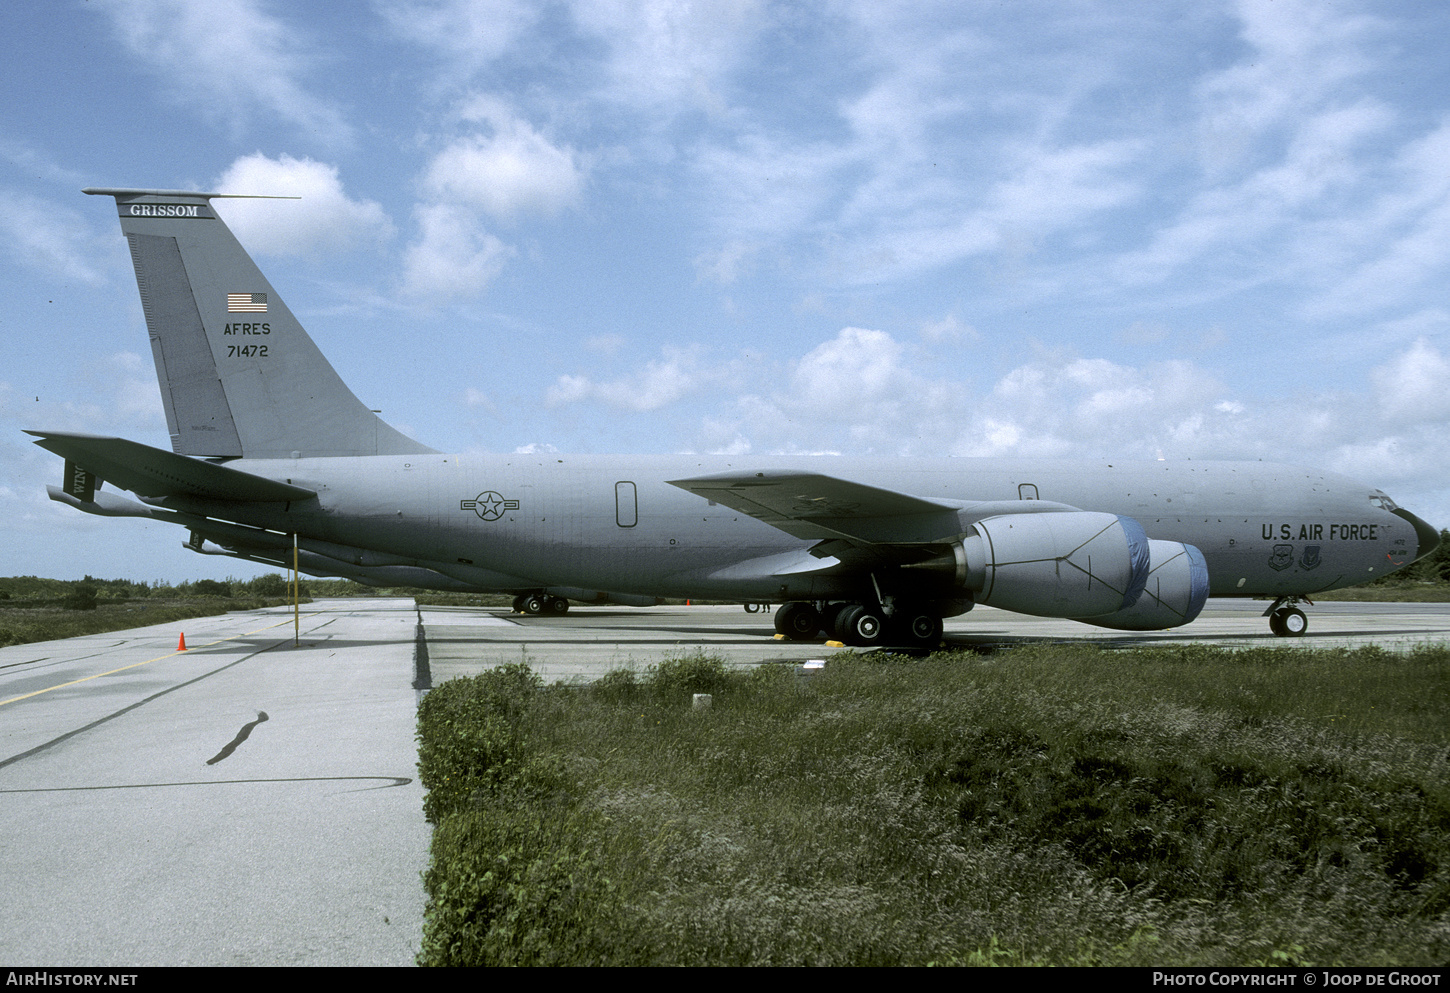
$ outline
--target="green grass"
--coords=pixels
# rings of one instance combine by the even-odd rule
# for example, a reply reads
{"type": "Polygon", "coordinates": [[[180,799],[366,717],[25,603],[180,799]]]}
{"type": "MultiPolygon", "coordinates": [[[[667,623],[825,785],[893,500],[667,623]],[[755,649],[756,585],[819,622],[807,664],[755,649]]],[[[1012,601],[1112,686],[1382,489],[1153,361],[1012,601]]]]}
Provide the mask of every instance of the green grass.
{"type": "Polygon", "coordinates": [[[590,687],[543,687],[517,664],[434,689],[420,711],[420,767],[435,831],[423,964],[1435,964],[1450,958],[1450,651],[1162,648],[1118,653],[1074,646],[1034,646],[988,656],[834,657],[822,673],[805,678],[782,666],[730,673],[717,659],[690,656],[642,673],[616,672],[590,687]],[[692,711],[689,695],[713,692],[713,709],[692,711]]]}
{"type": "Polygon", "coordinates": [[[72,610],[58,605],[10,607],[0,603],[0,647],[68,638],[223,614],[228,612],[258,609],[291,603],[280,599],[203,597],[184,601],[151,600],[142,602],[99,603],[91,610],[72,610]]]}
{"type": "Polygon", "coordinates": [[[1430,602],[1437,603],[1450,602],[1450,582],[1388,582],[1351,587],[1313,595],[1314,601],[1383,602],[1430,602]]]}

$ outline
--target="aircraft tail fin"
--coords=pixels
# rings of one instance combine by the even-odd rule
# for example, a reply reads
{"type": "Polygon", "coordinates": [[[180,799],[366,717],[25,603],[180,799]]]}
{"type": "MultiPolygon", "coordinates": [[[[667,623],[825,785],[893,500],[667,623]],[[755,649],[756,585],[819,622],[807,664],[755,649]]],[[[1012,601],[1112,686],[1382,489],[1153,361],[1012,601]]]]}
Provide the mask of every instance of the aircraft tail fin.
{"type": "Polygon", "coordinates": [[[253,459],[426,453],[433,452],[386,424],[351,392],[210,204],[219,194],[179,191],[88,188],[83,193],[114,196],[132,257],[174,450],[179,455],[253,459]]]}

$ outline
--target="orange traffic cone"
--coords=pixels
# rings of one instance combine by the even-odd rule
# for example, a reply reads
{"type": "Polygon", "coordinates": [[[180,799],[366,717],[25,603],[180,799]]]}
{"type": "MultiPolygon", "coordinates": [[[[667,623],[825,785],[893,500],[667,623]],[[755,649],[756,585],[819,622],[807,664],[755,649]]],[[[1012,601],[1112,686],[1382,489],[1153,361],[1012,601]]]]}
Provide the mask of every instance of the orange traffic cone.
{"type": "Polygon", "coordinates": [[[180,634],[177,651],[185,651],[186,647],[184,635],[184,632],[180,634]]]}

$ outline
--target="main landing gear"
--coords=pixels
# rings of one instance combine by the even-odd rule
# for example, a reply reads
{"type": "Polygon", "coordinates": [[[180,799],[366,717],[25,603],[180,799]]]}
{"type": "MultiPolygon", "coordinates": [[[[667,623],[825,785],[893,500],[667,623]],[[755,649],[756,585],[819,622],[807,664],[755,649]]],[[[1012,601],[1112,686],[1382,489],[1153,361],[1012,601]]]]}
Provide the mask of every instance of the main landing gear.
{"type": "Polygon", "coordinates": [[[1306,597],[1290,596],[1279,597],[1262,615],[1269,618],[1269,626],[1274,635],[1280,637],[1299,637],[1306,633],[1308,625],[1307,615],[1295,606],[1301,599],[1312,606],[1312,601],[1306,597]]]}
{"type": "Polygon", "coordinates": [[[776,632],[789,640],[811,640],[821,634],[855,647],[872,647],[890,644],[916,648],[934,648],[940,643],[943,629],[942,617],[924,606],[897,605],[888,613],[880,607],[848,602],[813,603],[805,601],[792,601],[783,605],[775,614],[776,632]]]}
{"type": "Polygon", "coordinates": [[[569,608],[569,603],[567,599],[543,594],[524,594],[514,598],[512,606],[513,612],[530,615],[544,615],[559,616],[567,612],[569,608]]]}

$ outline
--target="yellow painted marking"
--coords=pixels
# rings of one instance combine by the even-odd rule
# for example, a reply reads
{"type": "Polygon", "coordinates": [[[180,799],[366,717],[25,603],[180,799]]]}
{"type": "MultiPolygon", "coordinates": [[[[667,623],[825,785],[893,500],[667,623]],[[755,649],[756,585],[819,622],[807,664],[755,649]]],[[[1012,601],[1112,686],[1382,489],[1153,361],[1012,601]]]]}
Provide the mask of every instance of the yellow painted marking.
{"type": "Polygon", "coordinates": [[[194,647],[185,651],[174,651],[166,655],[141,662],[135,663],[105,672],[95,674],[47,688],[0,701],[1,706],[88,681],[180,655],[187,654],[228,641],[250,636],[293,621],[289,619],[262,628],[232,636],[194,647]]]}

